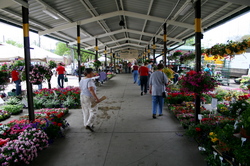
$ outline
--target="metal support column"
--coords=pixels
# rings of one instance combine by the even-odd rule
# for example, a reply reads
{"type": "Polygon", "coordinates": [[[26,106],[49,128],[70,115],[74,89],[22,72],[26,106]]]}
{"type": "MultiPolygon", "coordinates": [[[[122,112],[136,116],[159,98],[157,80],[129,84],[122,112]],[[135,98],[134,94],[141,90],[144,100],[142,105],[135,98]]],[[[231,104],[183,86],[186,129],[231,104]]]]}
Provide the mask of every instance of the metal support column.
{"type": "Polygon", "coordinates": [[[113,53],[113,57],[114,63],[113,62],[114,66],[114,73],[116,73],[116,66],[115,61],[116,63],[115,58],[116,60],[115,53],[113,53]]]}
{"type": "MultiPolygon", "coordinates": [[[[195,55],[195,69],[197,72],[201,71],[201,36],[202,38],[201,29],[201,0],[197,0],[195,3],[195,55]]],[[[200,101],[201,103],[200,95],[197,95],[196,93],[195,108],[195,122],[197,123],[199,122],[198,118],[198,114],[200,114],[200,101]]]]}
{"type": "Polygon", "coordinates": [[[154,63],[156,63],[156,59],[155,55],[156,51],[155,38],[154,36],[153,41],[153,48],[152,46],[153,50],[153,59],[154,63]]]}
{"type": "Polygon", "coordinates": [[[80,83],[82,73],[81,68],[81,60],[80,45],[80,25],[77,25],[77,46],[78,60],[78,71],[79,81],[80,83]]]}
{"type": "Polygon", "coordinates": [[[113,60],[112,56],[113,57],[112,49],[110,49],[110,66],[109,64],[110,71],[111,71],[113,60]]]}
{"type": "MultiPolygon", "coordinates": [[[[98,59],[98,39],[96,37],[95,42],[95,46],[96,44],[95,48],[96,52],[95,57],[95,61],[99,60],[98,59]]],[[[96,72],[98,72],[98,68],[96,66],[96,72]]]]}
{"type": "Polygon", "coordinates": [[[163,58],[164,66],[166,66],[166,60],[167,46],[166,44],[167,40],[167,34],[166,27],[166,23],[164,23],[163,28],[164,33],[163,37],[164,47],[164,51],[163,58]]]}
{"type": "MultiPolygon", "coordinates": [[[[30,122],[34,121],[35,117],[34,112],[33,95],[33,92],[32,85],[29,80],[29,75],[31,62],[30,57],[30,47],[29,30],[29,11],[27,7],[22,6],[22,11],[23,27],[24,45],[25,64],[25,68],[26,82],[27,90],[28,108],[29,118],[30,122]]],[[[28,2],[28,0],[24,0],[24,2],[28,2]]]]}
{"type": "Polygon", "coordinates": [[[105,52],[104,50],[105,56],[105,61],[104,66],[105,64],[105,72],[107,72],[107,47],[105,45],[105,52]]]}
{"type": "Polygon", "coordinates": [[[150,45],[148,45],[148,51],[147,49],[148,55],[148,60],[150,60],[150,45]]]}

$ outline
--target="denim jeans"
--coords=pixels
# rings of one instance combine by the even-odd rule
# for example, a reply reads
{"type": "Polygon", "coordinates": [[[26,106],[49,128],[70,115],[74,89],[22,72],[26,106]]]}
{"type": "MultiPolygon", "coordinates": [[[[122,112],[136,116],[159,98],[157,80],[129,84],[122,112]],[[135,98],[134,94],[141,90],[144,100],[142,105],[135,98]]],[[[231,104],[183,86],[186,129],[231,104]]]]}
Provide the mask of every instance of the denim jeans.
{"type": "Polygon", "coordinates": [[[164,98],[161,96],[152,96],[152,114],[155,114],[156,116],[157,112],[157,108],[158,106],[158,110],[159,112],[157,113],[162,114],[162,111],[164,103],[164,98]]]}
{"type": "Polygon", "coordinates": [[[138,76],[138,70],[134,70],[133,73],[133,77],[135,84],[137,82],[138,76]]]}
{"type": "Polygon", "coordinates": [[[64,74],[59,74],[58,77],[58,83],[59,87],[64,88],[63,86],[64,82],[64,74]]]}
{"type": "Polygon", "coordinates": [[[18,80],[16,81],[13,82],[16,84],[16,94],[17,96],[21,94],[21,80],[18,80]]]}

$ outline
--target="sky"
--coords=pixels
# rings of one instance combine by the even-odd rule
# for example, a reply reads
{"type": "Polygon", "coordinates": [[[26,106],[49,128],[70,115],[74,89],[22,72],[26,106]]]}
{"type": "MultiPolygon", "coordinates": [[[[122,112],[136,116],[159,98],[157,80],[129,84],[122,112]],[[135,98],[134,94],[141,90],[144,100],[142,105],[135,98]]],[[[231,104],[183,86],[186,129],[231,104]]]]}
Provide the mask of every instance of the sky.
{"type": "Polygon", "coordinates": [[[250,35],[250,12],[247,13],[236,18],[219,26],[208,31],[204,33],[204,37],[202,41],[202,45],[206,48],[208,48],[218,43],[226,43],[228,39],[229,40],[233,40],[238,39],[243,36],[246,35],[250,35]]]}
{"type": "MultiPolygon", "coordinates": [[[[19,43],[23,43],[23,30],[20,28],[15,27],[4,23],[0,22],[0,43],[9,40],[13,40],[19,43]]],[[[48,50],[54,50],[56,47],[56,43],[59,41],[43,36],[41,36],[41,47],[48,50]]],[[[39,39],[39,35],[35,33],[31,32],[29,33],[30,37],[30,42],[31,46],[34,42],[38,43],[39,39]]]]}
{"type": "MultiPolygon", "coordinates": [[[[219,26],[204,33],[204,38],[202,41],[202,45],[206,48],[210,47],[216,44],[217,43],[226,43],[228,39],[229,40],[235,40],[238,36],[238,38],[245,35],[250,35],[250,12],[247,13],[219,26]]],[[[0,22],[0,42],[2,42],[8,40],[8,39],[16,41],[20,43],[23,43],[23,33],[21,28],[19,28],[5,24],[0,22]]],[[[53,39],[47,37],[41,36],[41,47],[47,49],[47,50],[51,50],[55,49],[57,41],[53,39]]],[[[30,32],[30,40],[31,46],[34,41],[38,43],[39,39],[39,35],[32,32],[30,32]]]]}

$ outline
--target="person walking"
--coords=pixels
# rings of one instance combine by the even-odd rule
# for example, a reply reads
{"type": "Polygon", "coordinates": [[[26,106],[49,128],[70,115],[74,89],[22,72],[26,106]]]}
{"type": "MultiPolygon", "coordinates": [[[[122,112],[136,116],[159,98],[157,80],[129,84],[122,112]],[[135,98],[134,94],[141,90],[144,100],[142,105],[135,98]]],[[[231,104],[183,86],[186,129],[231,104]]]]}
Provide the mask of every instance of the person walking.
{"type": "Polygon", "coordinates": [[[156,71],[153,73],[152,74],[149,81],[150,88],[150,92],[152,96],[152,115],[155,120],[157,112],[157,106],[158,108],[159,116],[163,116],[162,111],[164,103],[164,99],[162,95],[163,91],[164,93],[166,88],[165,86],[168,82],[168,78],[166,76],[162,71],[164,67],[164,65],[162,64],[158,64],[157,67],[157,71],[156,71]]]}
{"type": "Polygon", "coordinates": [[[21,80],[19,74],[19,73],[16,68],[11,72],[12,82],[14,82],[16,85],[16,94],[18,97],[21,93],[21,80]]]}
{"type": "Polygon", "coordinates": [[[125,73],[129,72],[128,71],[128,65],[126,61],[124,61],[123,67],[124,65],[125,73]]]}
{"type": "Polygon", "coordinates": [[[137,63],[135,63],[133,67],[132,72],[134,81],[134,85],[137,81],[139,72],[138,74],[138,72],[139,66],[138,68],[137,63]]]}
{"type": "Polygon", "coordinates": [[[131,73],[131,69],[132,65],[130,61],[127,65],[128,69],[128,73],[131,73]]]}
{"type": "Polygon", "coordinates": [[[86,78],[81,79],[81,80],[79,84],[81,92],[80,98],[81,102],[82,111],[83,115],[83,121],[85,128],[91,131],[92,132],[94,132],[93,128],[93,124],[96,116],[97,109],[98,109],[97,105],[93,107],[91,107],[92,103],[97,102],[95,103],[99,103],[100,101],[96,94],[96,87],[94,82],[92,79],[92,77],[94,77],[93,69],[91,68],[86,68],[84,73],[85,77],[86,78]]]}
{"type": "Polygon", "coordinates": [[[63,65],[61,64],[63,63],[58,63],[58,66],[56,70],[56,77],[58,73],[58,85],[60,88],[64,88],[64,76],[66,75],[66,71],[63,65]]]}
{"type": "Polygon", "coordinates": [[[149,71],[147,67],[148,63],[147,65],[147,62],[145,62],[143,67],[142,65],[139,69],[140,78],[141,90],[141,97],[143,94],[144,91],[144,94],[147,94],[147,84],[149,71]]]}

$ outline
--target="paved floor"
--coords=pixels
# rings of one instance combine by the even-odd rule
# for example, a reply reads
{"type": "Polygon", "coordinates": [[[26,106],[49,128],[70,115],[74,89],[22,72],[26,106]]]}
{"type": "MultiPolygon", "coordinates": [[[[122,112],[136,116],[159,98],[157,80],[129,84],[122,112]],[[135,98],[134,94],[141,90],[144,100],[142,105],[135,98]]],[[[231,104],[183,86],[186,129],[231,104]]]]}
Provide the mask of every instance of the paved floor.
{"type": "Polygon", "coordinates": [[[203,158],[198,151],[197,144],[184,136],[179,136],[185,132],[176,119],[166,110],[164,110],[164,116],[156,119],[152,119],[151,114],[151,99],[150,95],[140,96],[140,90],[137,84],[133,84],[132,75],[128,74],[121,74],[116,76],[105,84],[98,88],[98,92],[99,96],[106,95],[108,99],[99,104],[99,110],[95,125],[95,133],[91,133],[83,127],[82,118],[82,114],[80,109],[71,110],[67,119],[71,126],[66,132],[66,137],[58,139],[47,149],[39,153],[39,157],[30,165],[35,166],[205,166],[206,164],[203,158]]]}

